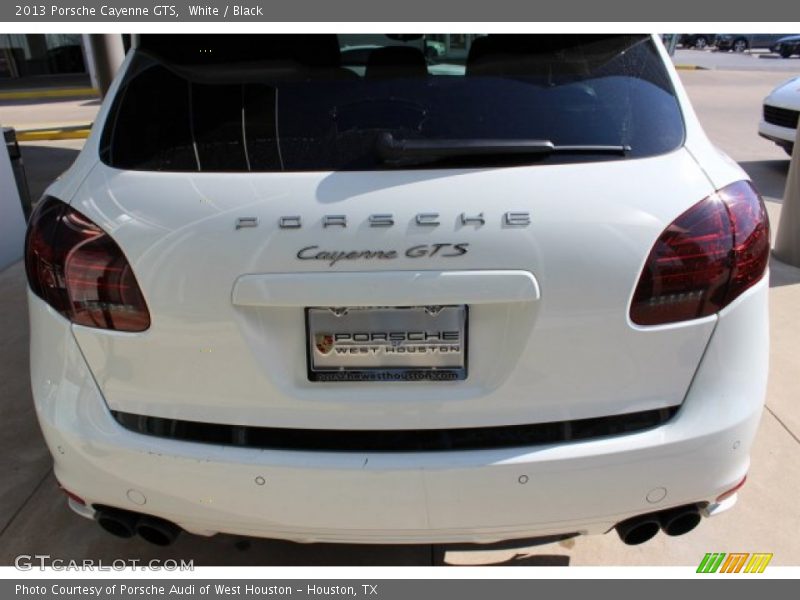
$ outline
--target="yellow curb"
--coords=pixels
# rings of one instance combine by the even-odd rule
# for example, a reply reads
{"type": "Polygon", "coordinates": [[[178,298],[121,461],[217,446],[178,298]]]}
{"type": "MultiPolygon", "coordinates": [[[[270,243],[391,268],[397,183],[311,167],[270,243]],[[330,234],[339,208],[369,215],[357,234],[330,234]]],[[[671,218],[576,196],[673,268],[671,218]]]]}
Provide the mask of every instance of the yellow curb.
{"type": "Polygon", "coordinates": [[[702,67],[695,65],[690,65],[676,64],[675,67],[678,70],[707,70],[703,67],[702,67]]]}
{"type": "Polygon", "coordinates": [[[7,91],[0,91],[0,100],[17,100],[40,99],[98,96],[98,89],[90,87],[81,87],[79,88],[63,88],[35,90],[7,91]]]}
{"type": "Polygon", "coordinates": [[[1,124],[5,127],[11,127],[20,132],[25,132],[51,130],[89,129],[92,127],[92,122],[86,119],[80,119],[78,120],[71,120],[67,121],[63,120],[43,121],[23,123],[5,122],[1,124]]]}
{"type": "Polygon", "coordinates": [[[22,131],[18,131],[16,135],[18,141],[22,142],[56,140],[83,139],[88,137],[90,133],[90,128],[75,128],[71,129],[53,129],[22,131]]]}

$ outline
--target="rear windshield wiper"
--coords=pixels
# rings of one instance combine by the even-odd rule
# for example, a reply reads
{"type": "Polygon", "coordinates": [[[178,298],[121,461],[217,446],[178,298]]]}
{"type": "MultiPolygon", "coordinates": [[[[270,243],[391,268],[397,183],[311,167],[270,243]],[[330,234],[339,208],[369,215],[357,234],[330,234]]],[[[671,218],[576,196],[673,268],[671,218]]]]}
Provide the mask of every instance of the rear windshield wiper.
{"type": "Polygon", "coordinates": [[[381,159],[387,164],[409,164],[464,157],[498,157],[505,156],[521,158],[528,157],[543,157],[558,153],[571,154],[608,154],[625,156],[632,150],[628,145],[555,145],[551,140],[529,139],[397,139],[390,133],[383,133],[378,136],[376,148],[381,159]]]}

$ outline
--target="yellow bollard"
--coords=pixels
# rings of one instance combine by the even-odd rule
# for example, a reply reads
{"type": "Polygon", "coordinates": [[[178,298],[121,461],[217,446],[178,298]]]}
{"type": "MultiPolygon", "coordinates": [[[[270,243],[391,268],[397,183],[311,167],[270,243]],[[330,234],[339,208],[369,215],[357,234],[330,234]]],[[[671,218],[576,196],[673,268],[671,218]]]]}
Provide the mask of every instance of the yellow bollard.
{"type": "Polygon", "coordinates": [[[796,267],[800,267],[800,124],[799,122],[787,179],[780,219],[773,250],[774,256],[780,261],[796,267]]]}

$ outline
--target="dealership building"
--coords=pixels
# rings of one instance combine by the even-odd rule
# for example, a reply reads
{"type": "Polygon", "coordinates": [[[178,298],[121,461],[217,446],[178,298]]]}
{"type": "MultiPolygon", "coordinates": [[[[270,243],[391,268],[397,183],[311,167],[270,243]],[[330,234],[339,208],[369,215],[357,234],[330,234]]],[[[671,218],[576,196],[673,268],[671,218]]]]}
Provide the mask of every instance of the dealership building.
{"type": "Polygon", "coordinates": [[[33,77],[73,74],[88,74],[89,58],[86,54],[86,45],[81,34],[0,34],[0,81],[33,77]]]}

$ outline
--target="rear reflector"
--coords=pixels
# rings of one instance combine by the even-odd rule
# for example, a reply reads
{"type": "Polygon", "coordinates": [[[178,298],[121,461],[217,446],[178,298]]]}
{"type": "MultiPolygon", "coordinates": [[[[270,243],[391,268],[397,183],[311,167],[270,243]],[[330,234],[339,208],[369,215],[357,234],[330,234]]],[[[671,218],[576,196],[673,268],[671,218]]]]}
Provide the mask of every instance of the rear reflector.
{"type": "Polygon", "coordinates": [[[741,481],[737,485],[730,489],[725,492],[716,498],[716,503],[720,503],[737,493],[743,486],[747,480],[746,474],[741,481]]]}
{"type": "Polygon", "coordinates": [[[761,279],[766,270],[769,256],[769,223],[763,200],[748,181],[740,181],[726,187],[695,205],[676,219],[659,237],[646,262],[633,297],[630,313],[631,320],[638,325],[656,325],[703,317],[716,313],[761,279]]]}
{"type": "Polygon", "coordinates": [[[86,505],[86,501],[76,494],[62,487],[61,488],[62,492],[71,500],[79,505],[84,506],[86,505]]]}
{"type": "Polygon", "coordinates": [[[120,248],[109,235],[83,215],[65,204],[53,198],[44,198],[31,217],[26,240],[26,269],[31,290],[56,310],[74,323],[91,327],[134,332],[146,330],[150,324],[150,315],[132,269],[120,248]]]}

